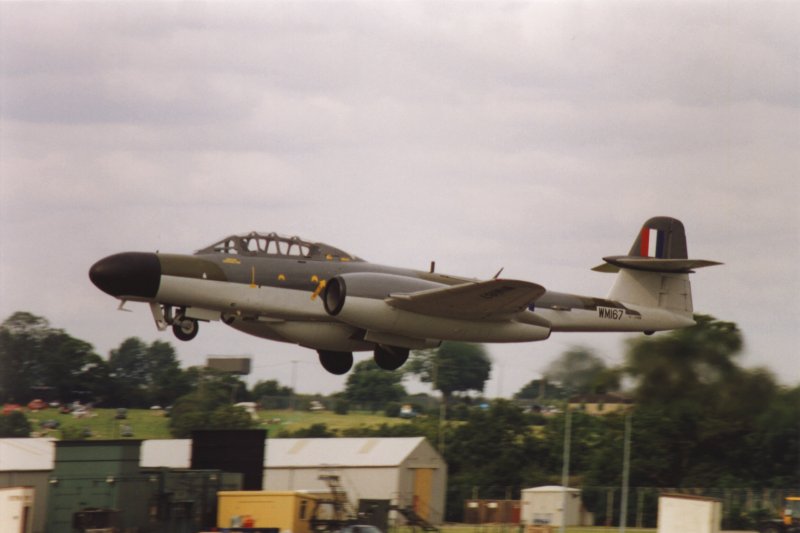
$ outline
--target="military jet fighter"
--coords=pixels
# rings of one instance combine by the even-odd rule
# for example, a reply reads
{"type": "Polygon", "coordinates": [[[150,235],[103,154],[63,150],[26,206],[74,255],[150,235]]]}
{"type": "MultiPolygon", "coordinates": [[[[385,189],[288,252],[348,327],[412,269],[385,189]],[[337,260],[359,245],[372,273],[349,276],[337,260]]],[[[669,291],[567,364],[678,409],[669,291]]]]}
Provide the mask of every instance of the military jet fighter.
{"type": "Polygon", "coordinates": [[[655,217],[645,222],[628,254],[606,257],[596,271],[616,273],[616,279],[606,299],[550,291],[533,282],[498,278],[478,280],[441,274],[433,271],[419,271],[374,264],[326,244],[261,232],[229,236],[191,255],[133,252],[118,253],[100,260],[90,268],[89,277],[98,288],[122,301],[120,308],[128,301],[148,303],[159,331],[171,327],[178,340],[189,341],[197,335],[199,322],[219,320],[240,331],[266,339],[297,344],[317,351],[323,368],[334,374],[345,374],[353,365],[353,351],[372,351],[377,365],[390,371],[399,368],[408,358],[409,350],[436,347],[444,340],[489,343],[537,341],[547,339],[552,332],[580,332],[603,331],[651,333],[694,325],[689,273],[697,268],[721,264],[713,261],[688,259],[684,224],[670,217],[655,217]]]}

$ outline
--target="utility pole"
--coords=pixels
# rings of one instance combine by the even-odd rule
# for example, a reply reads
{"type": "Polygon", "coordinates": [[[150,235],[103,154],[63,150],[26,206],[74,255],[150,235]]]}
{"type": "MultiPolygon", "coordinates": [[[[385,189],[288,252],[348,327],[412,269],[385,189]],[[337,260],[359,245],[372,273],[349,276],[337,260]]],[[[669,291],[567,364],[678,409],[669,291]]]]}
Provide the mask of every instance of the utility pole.
{"type": "MultiPolygon", "coordinates": [[[[443,457],[445,452],[444,448],[445,444],[444,426],[446,419],[446,399],[444,393],[440,390],[441,397],[439,409],[438,443],[438,451],[443,457]]],[[[432,386],[435,388],[437,383],[439,363],[438,359],[434,358],[432,386]]]]}
{"type": "Polygon", "coordinates": [[[296,360],[292,360],[291,383],[291,391],[292,389],[291,395],[290,408],[293,412],[295,408],[295,397],[296,393],[295,389],[296,385],[297,374],[296,370],[298,361],[296,360]]]}
{"type": "Polygon", "coordinates": [[[569,406],[569,399],[565,405],[565,418],[564,441],[563,457],[562,478],[562,518],[559,533],[565,533],[566,529],[568,498],[568,490],[570,466],[571,430],[572,421],[571,420],[571,412],[569,406]]]}
{"type": "Polygon", "coordinates": [[[620,525],[619,529],[620,533],[625,533],[626,528],[629,485],[630,458],[631,422],[632,413],[630,410],[626,414],[625,421],[623,461],[622,484],[622,491],[620,509],[620,525]]]}

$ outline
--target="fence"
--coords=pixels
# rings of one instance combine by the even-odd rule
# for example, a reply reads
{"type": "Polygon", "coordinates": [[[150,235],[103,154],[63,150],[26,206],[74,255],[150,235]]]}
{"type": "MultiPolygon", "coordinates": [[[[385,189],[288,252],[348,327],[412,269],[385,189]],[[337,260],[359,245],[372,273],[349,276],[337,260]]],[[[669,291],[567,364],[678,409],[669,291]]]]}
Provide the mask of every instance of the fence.
{"type": "MultiPolygon", "coordinates": [[[[664,493],[683,494],[716,498],[722,502],[722,529],[742,529],[753,528],[760,520],[778,515],[783,507],[785,497],[798,494],[798,489],[769,488],[674,488],[632,487],[629,491],[626,525],[639,528],[651,528],[657,526],[658,497],[664,493]]],[[[478,523],[488,522],[501,523],[518,523],[519,512],[499,512],[479,514],[475,503],[470,507],[469,502],[480,500],[491,501],[499,494],[506,494],[505,501],[510,493],[513,499],[519,499],[520,490],[507,487],[450,487],[448,502],[448,518],[459,522],[478,523]],[[459,503],[455,502],[460,494],[464,496],[459,503]],[[453,509],[455,503],[459,509],[453,509]]],[[[621,488],[617,487],[579,487],[585,508],[594,514],[595,525],[611,527],[620,525],[621,488]]],[[[498,511],[505,506],[497,505],[498,511]]]]}

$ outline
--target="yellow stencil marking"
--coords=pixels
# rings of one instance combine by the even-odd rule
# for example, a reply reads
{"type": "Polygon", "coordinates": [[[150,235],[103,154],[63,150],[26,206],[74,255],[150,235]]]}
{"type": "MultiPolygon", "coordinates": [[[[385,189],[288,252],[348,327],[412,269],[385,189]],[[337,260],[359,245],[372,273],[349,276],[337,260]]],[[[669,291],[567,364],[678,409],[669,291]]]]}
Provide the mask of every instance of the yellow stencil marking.
{"type": "Polygon", "coordinates": [[[286,276],[283,274],[279,274],[277,279],[280,281],[286,281],[286,276]]]}
{"type": "Polygon", "coordinates": [[[241,262],[239,259],[233,258],[225,258],[224,260],[223,258],[223,263],[232,264],[241,264],[241,262]]]}
{"type": "Polygon", "coordinates": [[[319,279],[317,275],[312,275],[311,280],[312,283],[318,283],[319,281],[319,279]]]}
{"type": "Polygon", "coordinates": [[[319,295],[326,285],[326,281],[323,279],[324,280],[320,280],[317,287],[311,296],[311,300],[315,300],[319,295]]]}
{"type": "Polygon", "coordinates": [[[251,278],[250,287],[252,288],[256,288],[255,279],[255,268],[253,265],[251,268],[251,278]]]}

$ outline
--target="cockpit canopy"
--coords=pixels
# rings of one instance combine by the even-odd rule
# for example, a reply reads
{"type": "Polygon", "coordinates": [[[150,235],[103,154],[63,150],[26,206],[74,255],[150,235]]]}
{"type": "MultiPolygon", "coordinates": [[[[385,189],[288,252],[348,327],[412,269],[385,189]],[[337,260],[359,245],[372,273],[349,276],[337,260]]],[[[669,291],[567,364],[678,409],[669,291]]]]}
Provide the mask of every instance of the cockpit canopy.
{"type": "Polygon", "coordinates": [[[215,253],[234,255],[260,257],[282,257],[313,260],[346,261],[362,261],[361,259],[329,245],[322,243],[314,243],[306,241],[297,236],[289,237],[279,235],[273,232],[268,233],[251,232],[245,235],[232,235],[196,252],[197,255],[215,253]]]}

